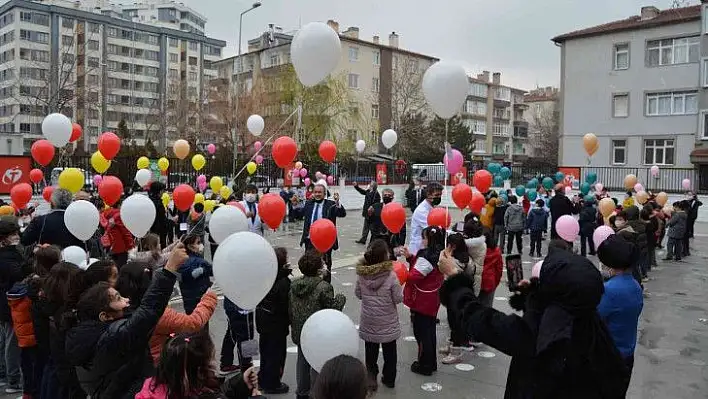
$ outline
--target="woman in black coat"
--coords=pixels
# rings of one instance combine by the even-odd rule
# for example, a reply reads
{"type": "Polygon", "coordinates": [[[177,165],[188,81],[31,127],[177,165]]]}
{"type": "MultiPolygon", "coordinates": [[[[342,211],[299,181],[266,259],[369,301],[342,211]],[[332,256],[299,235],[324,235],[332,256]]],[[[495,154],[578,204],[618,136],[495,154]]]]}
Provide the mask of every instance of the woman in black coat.
{"type": "Polygon", "coordinates": [[[546,258],[541,269],[540,278],[522,284],[527,294],[511,297],[524,309],[523,317],[513,314],[508,315],[480,304],[473,292],[471,280],[457,270],[448,253],[441,256],[440,268],[448,277],[440,292],[441,301],[468,330],[468,334],[512,357],[507,379],[505,399],[551,398],[624,398],[629,374],[611,337],[596,311],[604,290],[601,275],[590,261],[583,257],[563,250],[552,250],[546,258]]]}
{"type": "Polygon", "coordinates": [[[153,182],[150,186],[148,194],[149,197],[156,209],[156,216],[150,231],[160,237],[161,248],[167,248],[167,234],[169,226],[167,216],[167,212],[161,200],[162,193],[166,190],[166,186],[160,182],[153,182]]]}

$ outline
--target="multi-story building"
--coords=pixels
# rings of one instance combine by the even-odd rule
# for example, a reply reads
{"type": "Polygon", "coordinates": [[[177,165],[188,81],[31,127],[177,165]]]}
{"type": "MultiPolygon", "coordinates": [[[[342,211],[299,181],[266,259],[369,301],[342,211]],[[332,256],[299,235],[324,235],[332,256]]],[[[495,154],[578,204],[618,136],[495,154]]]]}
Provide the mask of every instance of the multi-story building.
{"type": "Polygon", "coordinates": [[[600,148],[590,160],[592,166],[621,166],[646,168],[656,165],[666,168],[692,168],[691,152],[707,138],[704,122],[708,107],[708,68],[708,45],[708,26],[705,15],[705,7],[699,6],[660,10],[655,7],[642,7],[639,15],[561,35],[552,39],[561,49],[560,134],[559,162],[561,166],[585,166],[589,162],[582,143],[584,134],[591,132],[598,136],[600,148]]]}
{"type": "Polygon", "coordinates": [[[213,63],[220,58],[225,42],[207,37],[202,34],[135,22],[132,11],[130,19],[119,9],[106,3],[106,10],[97,6],[89,10],[81,10],[83,2],[10,0],[0,8],[0,154],[20,154],[28,152],[32,143],[41,136],[41,121],[48,112],[63,112],[84,127],[83,147],[88,151],[94,151],[100,132],[110,130],[116,130],[120,121],[125,121],[133,139],[140,146],[148,139],[157,145],[164,146],[175,136],[198,131],[201,123],[200,112],[207,82],[218,75],[213,63]]]}
{"type": "Polygon", "coordinates": [[[476,137],[474,154],[480,159],[517,162],[527,159],[529,155],[528,130],[528,123],[524,118],[524,112],[527,107],[524,102],[524,95],[525,91],[507,86],[501,84],[501,73],[497,72],[490,75],[490,71],[484,71],[475,77],[469,77],[469,84],[468,97],[462,108],[462,119],[476,137]]]}
{"type": "Polygon", "coordinates": [[[524,102],[528,107],[524,115],[524,120],[528,123],[530,147],[529,157],[533,158],[546,159],[552,158],[557,162],[557,155],[559,127],[559,89],[552,87],[536,88],[528,92],[524,97],[524,102]]]}

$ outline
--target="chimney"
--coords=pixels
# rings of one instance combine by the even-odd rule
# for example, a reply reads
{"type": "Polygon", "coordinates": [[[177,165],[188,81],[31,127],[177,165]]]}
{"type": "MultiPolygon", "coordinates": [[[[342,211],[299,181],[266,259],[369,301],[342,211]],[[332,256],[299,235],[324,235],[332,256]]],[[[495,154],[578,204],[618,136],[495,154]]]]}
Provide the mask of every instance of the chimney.
{"type": "Polygon", "coordinates": [[[490,77],[490,72],[485,70],[481,75],[482,76],[481,78],[485,83],[489,83],[490,77]]]}
{"type": "Polygon", "coordinates": [[[658,16],[659,12],[660,12],[658,8],[654,6],[645,6],[641,8],[641,20],[643,21],[652,19],[658,16]]]}
{"type": "Polygon", "coordinates": [[[492,83],[496,85],[499,85],[501,81],[501,73],[499,72],[494,72],[492,76],[492,83]]]}
{"type": "Polygon", "coordinates": [[[373,43],[376,44],[380,44],[380,37],[378,35],[374,35],[376,36],[373,36],[373,43]]]}
{"type": "Polygon", "coordinates": [[[339,23],[336,21],[331,19],[327,21],[327,25],[331,28],[337,33],[339,34],[339,23]]]}
{"type": "Polygon", "coordinates": [[[394,48],[398,48],[399,46],[399,35],[394,32],[392,32],[389,36],[389,46],[394,48]]]}
{"type": "Polygon", "coordinates": [[[347,30],[342,33],[342,36],[349,37],[355,39],[359,39],[359,28],[357,27],[348,27],[347,30]]]}

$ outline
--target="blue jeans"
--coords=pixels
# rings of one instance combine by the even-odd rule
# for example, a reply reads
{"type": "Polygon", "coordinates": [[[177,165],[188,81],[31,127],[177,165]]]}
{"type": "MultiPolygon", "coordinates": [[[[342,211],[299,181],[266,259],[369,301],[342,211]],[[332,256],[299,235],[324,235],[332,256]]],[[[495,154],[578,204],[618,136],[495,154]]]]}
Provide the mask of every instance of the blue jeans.
{"type": "Polygon", "coordinates": [[[3,356],[0,356],[0,378],[3,378],[7,381],[8,385],[21,385],[21,381],[20,362],[21,354],[13,327],[12,322],[0,322],[0,347],[3,351],[3,356]]]}

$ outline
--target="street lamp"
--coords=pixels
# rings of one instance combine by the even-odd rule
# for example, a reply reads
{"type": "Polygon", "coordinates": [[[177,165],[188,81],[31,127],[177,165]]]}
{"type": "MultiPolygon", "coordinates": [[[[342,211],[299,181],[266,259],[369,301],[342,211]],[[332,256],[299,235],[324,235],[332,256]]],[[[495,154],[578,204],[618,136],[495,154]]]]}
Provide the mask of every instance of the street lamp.
{"type": "Polygon", "coordinates": [[[240,88],[240,77],[243,67],[243,60],[241,59],[242,45],[242,28],[244,15],[253,10],[262,6],[261,2],[254,2],[250,8],[240,13],[239,23],[238,44],[238,51],[237,58],[238,66],[236,80],[235,118],[233,135],[232,139],[233,147],[233,154],[232,177],[235,178],[237,155],[236,135],[238,134],[238,127],[240,88]]]}

